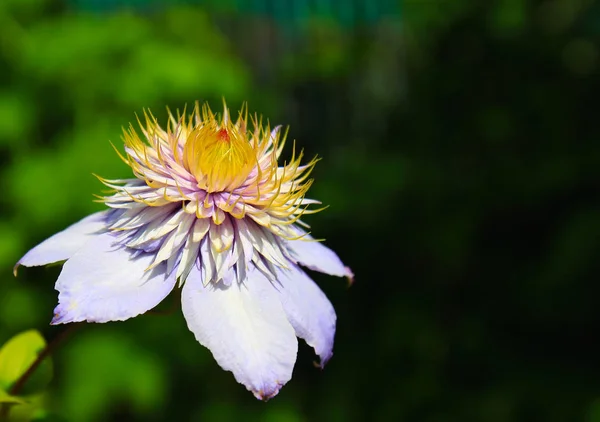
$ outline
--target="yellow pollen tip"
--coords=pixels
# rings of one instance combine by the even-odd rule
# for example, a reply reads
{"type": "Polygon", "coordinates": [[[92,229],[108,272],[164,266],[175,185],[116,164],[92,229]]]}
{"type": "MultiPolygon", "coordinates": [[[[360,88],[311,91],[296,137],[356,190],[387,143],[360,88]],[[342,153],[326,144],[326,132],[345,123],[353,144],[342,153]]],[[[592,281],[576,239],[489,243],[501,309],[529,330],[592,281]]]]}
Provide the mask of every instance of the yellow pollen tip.
{"type": "Polygon", "coordinates": [[[223,128],[219,130],[217,134],[218,139],[222,141],[229,142],[230,138],[228,133],[226,129],[223,128]]]}
{"type": "MultiPolygon", "coordinates": [[[[219,192],[234,189],[243,183],[257,162],[256,154],[243,129],[243,125],[233,123],[227,118],[223,118],[220,122],[206,106],[203,110],[203,120],[189,135],[186,141],[184,149],[185,164],[190,172],[195,176],[199,188],[204,189],[209,192],[219,192]]],[[[228,116],[228,112],[225,108],[224,116],[228,116]]]]}

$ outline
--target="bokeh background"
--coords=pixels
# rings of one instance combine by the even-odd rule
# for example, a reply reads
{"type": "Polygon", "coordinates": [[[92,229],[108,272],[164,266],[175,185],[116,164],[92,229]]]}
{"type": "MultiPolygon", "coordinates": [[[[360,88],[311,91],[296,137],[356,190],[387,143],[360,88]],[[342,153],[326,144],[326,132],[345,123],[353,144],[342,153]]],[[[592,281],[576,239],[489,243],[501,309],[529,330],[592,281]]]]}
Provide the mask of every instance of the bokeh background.
{"type": "Polygon", "coordinates": [[[53,286],[59,267],[22,269],[15,280],[11,267],[31,246],[102,206],[91,201],[102,188],[91,172],[115,179],[129,174],[108,143],[119,143],[120,130],[147,106],[162,120],[167,106],[180,109],[198,99],[219,108],[221,96],[235,109],[244,101],[272,122],[290,125],[290,134],[309,155],[320,154],[312,195],[330,205],[328,210],[306,220],[354,270],[357,282],[349,289],[344,281],[313,274],[338,311],[338,331],[334,357],[323,372],[314,368],[312,350],[302,344],[292,381],[269,403],[258,402],[211,358],[188,331],[179,309],[167,315],[146,315],[126,322],[84,326],[54,355],[55,377],[42,402],[57,421],[408,421],[413,422],[600,421],[600,312],[598,308],[600,264],[600,125],[598,117],[600,2],[589,0],[250,0],[204,1],[62,0],[1,0],[0,9],[0,343],[22,330],[38,327],[49,340],[63,329],[48,325],[57,298],[53,286]]]}

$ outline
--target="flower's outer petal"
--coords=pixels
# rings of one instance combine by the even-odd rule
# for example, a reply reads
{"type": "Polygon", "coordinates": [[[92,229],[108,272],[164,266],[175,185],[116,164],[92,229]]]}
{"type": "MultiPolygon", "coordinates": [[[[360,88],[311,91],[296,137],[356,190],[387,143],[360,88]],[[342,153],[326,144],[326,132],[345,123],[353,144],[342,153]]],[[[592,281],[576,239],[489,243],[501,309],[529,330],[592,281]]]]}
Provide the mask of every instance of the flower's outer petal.
{"type": "Polygon", "coordinates": [[[295,262],[312,270],[335,276],[343,277],[347,277],[352,280],[354,275],[351,270],[343,264],[339,257],[330,249],[310,236],[306,235],[301,239],[287,242],[288,248],[295,262]]]}
{"type": "Polygon", "coordinates": [[[132,259],[133,251],[114,243],[115,237],[109,233],[104,233],[89,242],[66,262],[56,284],[56,288],[59,292],[59,301],[52,324],[86,321],[93,322],[122,321],[139,315],[155,307],[170,293],[175,284],[175,271],[167,277],[165,262],[146,272],[152,262],[154,254],[139,254],[132,259]]]}
{"type": "Polygon", "coordinates": [[[278,287],[280,298],[288,319],[294,328],[297,336],[305,340],[308,345],[312,347],[320,358],[321,369],[333,355],[333,346],[336,327],[336,314],[332,305],[324,293],[306,273],[296,266],[291,265],[289,270],[282,269],[278,271],[277,276],[281,286],[278,287]]]}
{"type": "Polygon", "coordinates": [[[255,269],[251,270],[245,283],[241,284],[234,282],[229,286],[219,283],[210,283],[205,287],[200,279],[199,271],[195,268],[189,275],[182,292],[182,307],[188,326],[202,345],[210,349],[215,359],[222,368],[233,373],[237,381],[243,384],[259,399],[266,400],[276,395],[282,386],[291,379],[297,352],[297,339],[293,328],[287,319],[275,289],[263,275],[255,269]]]}
{"type": "Polygon", "coordinates": [[[15,266],[15,273],[19,265],[30,266],[39,266],[69,259],[73,254],[83,247],[88,240],[97,232],[103,230],[106,226],[105,220],[107,212],[103,211],[88,216],[49,238],[38,245],[25,254],[18,262],[15,266]]]}

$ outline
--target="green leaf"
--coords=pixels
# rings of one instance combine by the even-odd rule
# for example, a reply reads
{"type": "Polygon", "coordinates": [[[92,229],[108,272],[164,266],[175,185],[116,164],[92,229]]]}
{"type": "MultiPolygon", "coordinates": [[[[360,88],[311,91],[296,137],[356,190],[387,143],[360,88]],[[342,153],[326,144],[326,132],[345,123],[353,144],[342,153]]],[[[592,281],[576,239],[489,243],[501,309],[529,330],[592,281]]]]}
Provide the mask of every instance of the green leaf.
{"type": "Polygon", "coordinates": [[[25,403],[21,398],[15,397],[10,395],[4,391],[0,389],[0,405],[5,404],[10,404],[8,405],[15,404],[21,404],[25,403]]]}
{"type": "MultiPolygon", "coordinates": [[[[39,332],[35,330],[29,330],[12,337],[0,350],[0,390],[9,391],[19,379],[30,367],[46,346],[46,342],[39,332]]],[[[45,359],[36,369],[19,392],[19,395],[28,395],[43,390],[51,380],[52,376],[52,364],[49,359],[45,359]]]]}
{"type": "Polygon", "coordinates": [[[68,420],[64,417],[60,415],[53,413],[46,413],[48,412],[37,415],[32,419],[31,418],[31,422],[68,422],[68,420]]]}
{"type": "Polygon", "coordinates": [[[62,414],[67,415],[71,421],[92,421],[109,420],[109,411],[115,403],[126,404],[129,409],[136,414],[145,415],[142,419],[148,419],[162,408],[168,395],[166,389],[168,384],[165,368],[152,352],[140,346],[124,333],[106,327],[102,332],[97,331],[79,336],[63,351],[66,364],[62,376],[65,388],[60,407],[62,414]]]}

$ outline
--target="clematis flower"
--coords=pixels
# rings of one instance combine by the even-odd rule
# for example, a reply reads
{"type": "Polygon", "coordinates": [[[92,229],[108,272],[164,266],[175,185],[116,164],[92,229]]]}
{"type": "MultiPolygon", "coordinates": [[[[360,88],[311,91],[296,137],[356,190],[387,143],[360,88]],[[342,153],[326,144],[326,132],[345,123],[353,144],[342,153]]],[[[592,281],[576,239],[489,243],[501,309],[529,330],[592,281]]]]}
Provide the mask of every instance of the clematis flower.
{"type": "Polygon", "coordinates": [[[316,351],[322,367],[332,355],[336,321],[336,314],[329,300],[301,267],[352,280],[352,274],[333,251],[311,237],[301,216],[319,211],[311,207],[320,202],[304,197],[312,182],[309,176],[317,160],[302,164],[303,154],[294,152],[289,163],[278,164],[286,140],[279,127],[272,129],[255,116],[249,129],[247,108],[243,107],[234,123],[225,102],[223,115],[215,115],[206,104],[200,109],[198,103],[190,116],[169,114],[167,129],[163,129],[150,113],[145,113],[145,124],[139,122],[143,138],[131,126],[124,132],[125,154],[118,154],[132,170],[136,178],[117,180],[99,179],[111,189],[110,195],[99,198],[109,209],[91,215],[49,238],[28,252],[16,265],[35,266],[66,261],[56,283],[59,303],[51,323],[123,321],[144,313],[158,305],[175,288],[181,288],[182,310],[189,328],[201,344],[209,349],[220,366],[229,371],[258,398],[265,400],[275,396],[292,375],[297,353],[297,337],[304,339],[316,351]]]}

